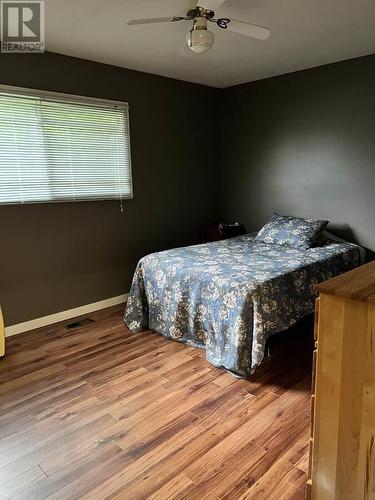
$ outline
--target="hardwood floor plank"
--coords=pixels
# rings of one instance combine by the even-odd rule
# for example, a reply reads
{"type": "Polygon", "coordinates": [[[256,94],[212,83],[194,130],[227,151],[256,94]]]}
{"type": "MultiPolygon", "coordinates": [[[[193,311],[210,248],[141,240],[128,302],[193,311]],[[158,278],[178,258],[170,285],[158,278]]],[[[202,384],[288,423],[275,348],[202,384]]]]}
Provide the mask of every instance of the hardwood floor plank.
{"type": "Polygon", "coordinates": [[[194,390],[182,390],[173,398],[170,393],[165,397],[163,397],[131,416],[121,419],[117,427],[121,428],[126,427],[127,432],[121,439],[116,439],[116,443],[125,448],[129,448],[139,441],[146,439],[150,435],[174,421],[185,414],[191,415],[191,418],[198,418],[190,414],[189,410],[198,403],[206,398],[212,391],[210,384],[206,384],[194,390]]]}
{"type": "Polygon", "coordinates": [[[141,366],[145,368],[156,375],[162,375],[172,369],[182,365],[187,362],[191,359],[189,351],[184,351],[179,349],[173,352],[169,351],[165,356],[152,359],[143,358],[140,362],[141,366]]]}
{"type": "Polygon", "coordinates": [[[106,413],[106,409],[102,408],[102,402],[95,397],[88,398],[75,404],[71,403],[69,411],[59,410],[50,414],[47,418],[40,420],[36,419],[33,424],[28,426],[22,430],[0,440],[0,457],[15,448],[24,448],[47,440],[48,439],[53,440],[68,432],[72,428],[79,427],[84,419],[91,419],[106,413]]]}
{"type": "Polygon", "coordinates": [[[41,462],[47,453],[54,454],[63,447],[69,446],[78,439],[82,439],[92,428],[96,429],[113,425],[118,422],[113,416],[106,414],[100,416],[92,415],[84,419],[77,419],[71,427],[62,427],[57,434],[46,434],[42,441],[34,440],[23,442],[21,446],[15,446],[0,454],[0,475],[4,473],[4,468],[16,461],[21,464],[30,460],[33,466],[41,462]],[[36,459],[37,455],[40,458],[36,459]]]}
{"type": "Polygon", "coordinates": [[[61,376],[62,373],[66,371],[66,366],[62,364],[54,364],[51,366],[44,366],[48,364],[48,362],[43,360],[43,367],[39,369],[39,366],[31,366],[23,367],[15,374],[10,371],[12,370],[3,370],[3,372],[0,376],[0,395],[3,394],[8,393],[18,388],[23,388],[28,385],[30,385],[39,380],[45,377],[47,378],[57,373],[61,376]]]}
{"type": "Polygon", "coordinates": [[[138,411],[142,410],[159,399],[167,397],[169,393],[160,383],[154,382],[156,383],[149,384],[141,393],[139,390],[139,386],[132,387],[124,393],[111,399],[106,400],[103,404],[108,408],[108,412],[118,420],[120,420],[134,414],[138,411]]]}
{"type": "Polygon", "coordinates": [[[249,380],[239,379],[209,364],[205,358],[205,351],[167,340],[149,331],[132,335],[122,322],[123,306],[117,306],[88,315],[94,322],[73,330],[67,329],[64,322],[7,339],[7,356],[0,363],[0,498],[36,499],[131,499],[231,500],[243,498],[273,500],[302,499],[308,452],[310,358],[311,354],[309,332],[293,330],[272,339],[271,354],[249,380]]]}
{"type": "Polygon", "coordinates": [[[11,498],[29,488],[34,484],[47,477],[42,468],[37,466],[5,482],[0,481],[0,498],[11,498]]]}
{"type": "Polygon", "coordinates": [[[189,356],[189,359],[184,363],[180,365],[163,372],[163,377],[167,379],[169,383],[175,386],[181,381],[185,381],[187,377],[195,378],[195,373],[198,376],[211,372],[215,370],[208,362],[203,362],[201,363],[197,362],[197,359],[189,356]]]}
{"type": "MultiPolygon", "coordinates": [[[[269,473],[270,467],[276,466],[275,471],[287,475],[294,467],[290,462],[290,458],[296,454],[305,444],[308,439],[308,432],[304,432],[298,439],[294,441],[293,445],[289,444],[287,440],[278,447],[271,448],[267,453],[263,459],[259,461],[235,484],[230,485],[225,493],[222,497],[223,500],[231,500],[234,498],[242,498],[242,496],[246,496],[254,485],[263,480],[264,476],[269,473]],[[288,460],[289,464],[283,464],[288,460]]],[[[279,488],[278,484],[279,480],[277,474],[270,479],[270,486],[279,488]]],[[[262,482],[257,494],[254,490],[250,493],[259,495],[259,498],[268,498],[267,496],[262,497],[262,482]]],[[[290,488],[290,483],[286,489],[292,496],[296,494],[298,499],[298,495],[294,492],[294,488],[290,488]]],[[[282,484],[288,481],[289,476],[281,479],[282,484]]],[[[268,495],[268,489],[264,490],[268,495]]],[[[247,498],[252,499],[251,494],[247,498]]],[[[279,497],[275,496],[276,500],[279,497]]],[[[273,493],[271,495],[277,495],[273,493]]]]}
{"type": "Polygon", "coordinates": [[[75,461],[65,468],[49,477],[45,477],[19,494],[13,497],[18,500],[28,500],[36,498],[56,498],[60,499],[72,498],[72,491],[75,498],[88,491],[114,471],[114,472],[122,467],[123,451],[112,442],[101,448],[95,450],[79,460],[75,461]]]}
{"type": "Polygon", "coordinates": [[[239,498],[242,500],[270,499],[287,500],[302,498],[303,492],[288,482],[290,472],[294,470],[293,466],[289,462],[281,460],[272,465],[268,471],[247,491],[239,498]]]}
{"type": "Polygon", "coordinates": [[[242,391],[235,385],[233,386],[229,386],[216,392],[212,392],[209,396],[199,403],[198,403],[191,408],[192,413],[202,419],[205,419],[210,416],[215,412],[219,412],[223,415],[225,415],[230,406],[238,399],[243,401],[250,400],[256,397],[248,393],[242,391]]]}
{"type": "MultiPolygon", "coordinates": [[[[129,451],[131,455],[131,461],[118,476],[114,476],[108,481],[93,491],[98,498],[116,494],[150,495],[165,483],[183,471],[185,466],[191,463],[213,445],[228,435],[247,419],[249,411],[249,400],[238,399],[233,401],[225,417],[220,413],[214,413],[208,418],[191,423],[170,439],[166,439],[157,446],[145,453],[136,454],[136,447],[129,451]],[[145,492],[138,491],[137,483],[147,491],[145,492]],[[144,486],[144,478],[148,478],[144,486]]],[[[269,402],[270,397],[274,398],[276,396],[265,394],[262,402],[256,398],[250,400],[253,407],[259,407],[266,406],[269,402]]]]}
{"type": "Polygon", "coordinates": [[[161,488],[153,494],[148,497],[148,500],[163,500],[168,499],[170,500],[178,498],[182,492],[186,490],[190,486],[194,486],[194,484],[182,473],[168,482],[161,488]]]}
{"type": "Polygon", "coordinates": [[[24,391],[15,391],[9,393],[9,398],[0,396],[2,403],[2,414],[0,417],[0,424],[4,424],[9,420],[27,413],[35,415],[40,411],[44,411],[47,406],[60,403],[71,399],[92,391],[91,387],[84,381],[72,381],[62,382],[59,374],[60,384],[52,384],[52,387],[48,386],[40,390],[33,388],[29,388],[24,391]],[[11,397],[13,394],[13,401],[11,397]]]}
{"type": "Polygon", "coordinates": [[[309,464],[309,456],[310,448],[309,443],[302,443],[300,449],[296,451],[295,455],[289,459],[290,463],[292,463],[307,479],[309,464]]]}
{"type": "Polygon", "coordinates": [[[304,490],[306,483],[308,479],[307,473],[296,467],[295,467],[290,470],[290,472],[286,477],[287,481],[291,484],[297,488],[301,490],[304,490]]]}
{"type": "Polygon", "coordinates": [[[200,421],[185,433],[181,434],[178,440],[172,439],[166,441],[146,455],[142,456],[125,469],[122,475],[122,482],[125,478],[126,487],[120,489],[117,493],[129,494],[147,497],[174,476],[184,471],[186,467],[208,452],[213,447],[228,436],[232,434],[249,420],[249,414],[256,414],[259,409],[267,407],[270,400],[274,400],[276,396],[270,393],[266,393],[260,398],[243,399],[226,412],[225,418],[221,413],[213,412],[211,416],[200,421]]]}
{"type": "Polygon", "coordinates": [[[145,369],[141,367],[133,368],[127,368],[122,365],[120,366],[108,371],[109,373],[104,376],[93,376],[95,377],[88,376],[89,384],[92,388],[96,396],[103,401],[113,398],[120,395],[131,388],[141,384],[140,380],[146,382],[147,378],[151,381],[150,373],[145,369]]]}
{"type": "Polygon", "coordinates": [[[284,407],[277,412],[277,417],[270,422],[268,427],[263,429],[261,433],[253,438],[253,442],[267,451],[274,448],[278,448],[283,442],[287,442],[291,445],[294,443],[293,439],[300,436],[304,432],[308,432],[308,422],[310,414],[310,410],[308,405],[309,397],[307,394],[304,398],[300,399],[293,404],[292,403],[286,407],[284,407]]]}
{"type": "Polygon", "coordinates": [[[49,475],[61,469],[65,466],[83,455],[87,448],[96,448],[102,444],[98,442],[98,432],[102,429],[110,426],[117,421],[108,415],[105,415],[81,429],[79,429],[47,445],[42,446],[36,450],[26,454],[18,459],[0,468],[0,481],[3,482],[10,480],[34,467],[39,463],[43,470],[49,475]]]}
{"type": "Polygon", "coordinates": [[[233,385],[235,381],[235,378],[230,374],[226,372],[219,374],[215,377],[214,383],[224,388],[230,385],[233,385]]]}
{"type": "Polygon", "coordinates": [[[189,479],[195,484],[195,488],[190,488],[189,496],[192,498],[197,497],[202,493],[204,495],[211,495],[215,497],[221,498],[226,491],[228,483],[232,484],[238,482],[244,474],[248,472],[256,462],[264,459],[266,452],[251,442],[239,442],[233,441],[230,434],[227,438],[222,441],[190,466],[186,468],[184,472],[189,479]]]}

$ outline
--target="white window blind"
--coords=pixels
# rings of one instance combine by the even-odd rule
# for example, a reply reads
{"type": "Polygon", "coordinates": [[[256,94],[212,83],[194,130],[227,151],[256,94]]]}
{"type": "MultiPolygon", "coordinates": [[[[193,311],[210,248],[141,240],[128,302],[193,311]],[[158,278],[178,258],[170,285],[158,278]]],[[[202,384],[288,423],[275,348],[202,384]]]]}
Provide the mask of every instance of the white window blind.
{"type": "Polygon", "coordinates": [[[0,90],[0,203],[20,203],[132,198],[131,160],[130,149],[128,106],[124,103],[96,100],[29,91],[11,90],[0,90]]]}

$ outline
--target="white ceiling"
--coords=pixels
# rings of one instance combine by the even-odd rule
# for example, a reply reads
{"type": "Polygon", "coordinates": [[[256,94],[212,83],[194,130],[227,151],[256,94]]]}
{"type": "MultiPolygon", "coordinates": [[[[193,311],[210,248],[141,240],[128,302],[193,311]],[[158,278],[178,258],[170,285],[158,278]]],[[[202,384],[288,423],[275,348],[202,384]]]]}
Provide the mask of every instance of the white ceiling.
{"type": "Polygon", "coordinates": [[[189,22],[140,26],[127,26],[126,21],[135,18],[183,15],[194,2],[187,0],[46,0],[46,49],[51,51],[156,74],[217,87],[225,87],[368,54],[375,53],[375,0],[228,0],[216,14],[243,20],[271,28],[272,34],[268,40],[260,41],[229,32],[214,26],[210,30],[215,31],[216,41],[212,49],[201,56],[182,57],[180,53],[186,32],[191,28],[189,22]]]}

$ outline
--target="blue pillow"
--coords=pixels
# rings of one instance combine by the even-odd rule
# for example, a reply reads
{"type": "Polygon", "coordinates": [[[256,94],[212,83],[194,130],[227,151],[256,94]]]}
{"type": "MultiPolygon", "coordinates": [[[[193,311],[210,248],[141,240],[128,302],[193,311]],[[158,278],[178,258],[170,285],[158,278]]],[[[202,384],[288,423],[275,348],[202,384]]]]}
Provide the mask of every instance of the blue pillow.
{"type": "Polygon", "coordinates": [[[313,246],[318,236],[327,225],[328,221],[323,220],[307,219],[285,216],[274,213],[269,221],[264,225],[255,238],[254,240],[269,244],[275,244],[300,249],[307,249],[313,246]]]}

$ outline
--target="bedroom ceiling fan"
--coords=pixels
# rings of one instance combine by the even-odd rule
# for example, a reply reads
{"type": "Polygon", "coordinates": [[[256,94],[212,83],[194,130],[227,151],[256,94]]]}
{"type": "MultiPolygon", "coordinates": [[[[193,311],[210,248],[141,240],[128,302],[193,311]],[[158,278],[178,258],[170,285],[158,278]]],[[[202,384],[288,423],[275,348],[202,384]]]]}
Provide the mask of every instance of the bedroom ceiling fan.
{"type": "Polygon", "coordinates": [[[267,39],[271,33],[270,29],[265,27],[259,26],[242,21],[225,17],[219,18],[215,18],[215,11],[224,4],[226,0],[198,0],[195,6],[187,11],[186,16],[179,16],[139,19],[130,20],[127,24],[132,26],[159,23],[164,23],[184,21],[190,21],[193,23],[192,28],[187,34],[185,43],[182,51],[182,55],[187,55],[185,48],[188,47],[188,52],[192,51],[197,54],[201,54],[209,50],[213,45],[215,38],[214,33],[208,30],[208,23],[214,23],[220,28],[261,40],[267,39]]]}

